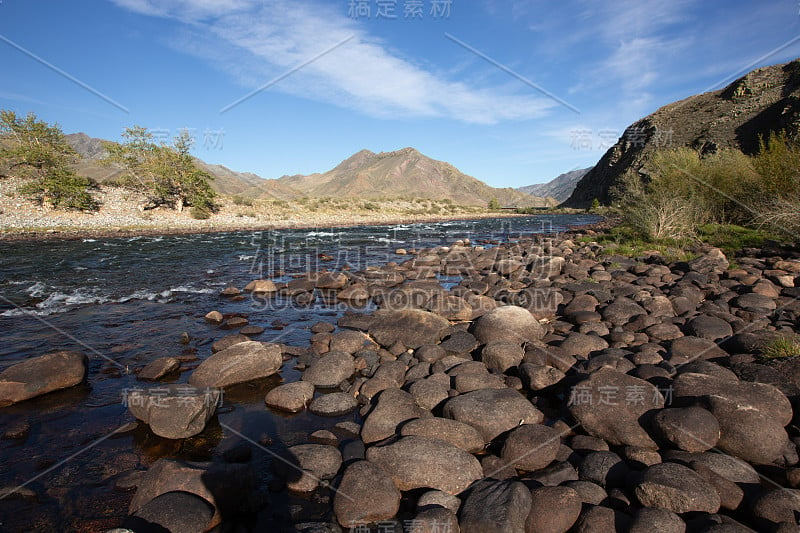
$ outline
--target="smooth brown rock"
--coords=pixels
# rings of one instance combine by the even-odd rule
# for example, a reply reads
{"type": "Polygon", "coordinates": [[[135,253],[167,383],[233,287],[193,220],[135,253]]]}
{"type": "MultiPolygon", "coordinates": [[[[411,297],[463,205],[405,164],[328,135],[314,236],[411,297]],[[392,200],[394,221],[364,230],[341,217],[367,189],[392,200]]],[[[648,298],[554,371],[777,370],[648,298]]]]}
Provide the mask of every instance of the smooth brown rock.
{"type": "Polygon", "coordinates": [[[86,377],[87,371],[87,357],[80,352],[60,351],[32,358],[8,367],[0,374],[0,407],[6,406],[54,391],[71,387],[82,383],[86,377]]]}
{"type": "Polygon", "coordinates": [[[484,344],[494,341],[500,341],[513,342],[521,345],[527,342],[539,341],[545,335],[545,330],[529,311],[521,307],[513,306],[503,306],[490,311],[479,318],[475,323],[473,332],[478,341],[484,344]]]}
{"type": "Polygon", "coordinates": [[[202,432],[206,424],[215,412],[221,394],[220,390],[212,388],[201,388],[183,385],[170,385],[157,388],[129,391],[126,400],[128,408],[133,416],[147,424],[155,434],[168,439],[178,439],[189,438],[202,432]]]}
{"type": "Polygon", "coordinates": [[[440,339],[443,332],[450,325],[448,320],[436,314],[416,309],[395,311],[380,311],[375,313],[376,320],[369,328],[370,335],[380,344],[385,347],[389,347],[400,341],[407,348],[416,348],[428,344],[436,344],[440,339]]]}
{"type": "Polygon", "coordinates": [[[642,417],[647,413],[664,407],[664,399],[656,387],[649,382],[609,369],[603,368],[591,374],[589,378],[575,385],[571,391],[570,412],[589,434],[601,438],[610,444],[637,446],[650,449],[658,449],[657,445],[641,425],[642,417]]]}
{"type": "Polygon", "coordinates": [[[300,381],[280,385],[269,391],[265,398],[266,405],[273,408],[292,413],[300,412],[306,408],[311,402],[314,396],[314,385],[305,381],[300,381]]]}
{"type": "Polygon", "coordinates": [[[474,456],[452,445],[441,440],[417,436],[403,437],[391,445],[368,448],[366,456],[368,460],[376,464],[391,476],[397,488],[402,491],[413,490],[419,488],[428,488],[437,489],[450,494],[459,494],[475,481],[483,477],[481,465],[474,456]]]}
{"type": "Polygon", "coordinates": [[[214,354],[205,360],[194,371],[189,379],[189,383],[196,387],[223,387],[271,376],[279,371],[283,363],[281,348],[276,344],[247,341],[232,346],[214,354]]]}
{"type": "Polygon", "coordinates": [[[358,461],[348,466],[343,475],[342,480],[334,497],[333,510],[340,525],[346,528],[351,528],[392,518],[398,513],[401,497],[401,493],[395,486],[390,476],[378,466],[368,461],[358,461]]]}
{"type": "Polygon", "coordinates": [[[380,393],[375,406],[365,420],[361,432],[361,438],[367,444],[380,441],[398,433],[398,426],[404,422],[424,416],[431,415],[418,406],[410,393],[397,388],[389,388],[380,393]]]}
{"type": "Polygon", "coordinates": [[[421,436],[440,439],[471,453],[477,453],[484,449],[483,439],[478,431],[470,425],[450,419],[435,417],[411,420],[403,425],[400,432],[401,436],[421,436]]]}
{"type": "Polygon", "coordinates": [[[502,389],[482,389],[457,396],[448,400],[444,406],[443,413],[444,417],[460,421],[473,426],[480,432],[486,443],[490,442],[499,435],[522,424],[537,424],[543,421],[544,415],[537,409],[523,396],[518,392],[508,388],[502,389]]]}
{"type": "Polygon", "coordinates": [[[258,294],[276,293],[278,290],[274,282],[270,280],[253,280],[246,285],[244,289],[245,292],[252,292],[258,294]]]}
{"type": "Polygon", "coordinates": [[[338,351],[332,351],[325,354],[316,361],[307,369],[303,373],[302,380],[313,384],[318,387],[328,388],[335,387],[345,380],[351,377],[355,371],[355,362],[353,357],[346,352],[338,351]]]}
{"type": "Polygon", "coordinates": [[[674,463],[662,463],[647,468],[643,473],[640,481],[634,489],[637,498],[641,504],[647,507],[658,507],[666,509],[678,514],[696,511],[715,513],[720,509],[720,497],[715,488],[694,471],[687,467],[674,463]]]}
{"type": "Polygon", "coordinates": [[[158,496],[175,491],[183,491],[196,495],[214,505],[215,513],[208,527],[213,528],[220,524],[224,515],[236,512],[254,485],[254,479],[249,465],[235,464],[194,463],[167,459],[158,459],[141,478],[129,507],[129,513],[134,514],[158,496]]]}
{"type": "Polygon", "coordinates": [[[162,357],[148,363],[139,373],[137,377],[146,380],[157,380],[168,374],[176,371],[180,366],[180,361],[173,357],[162,357]]]}
{"type": "Polygon", "coordinates": [[[575,490],[564,486],[542,487],[531,490],[532,504],[525,525],[525,533],[566,533],[576,522],[581,512],[582,504],[581,498],[575,490]]]}
{"type": "Polygon", "coordinates": [[[501,456],[503,460],[521,470],[534,471],[546,467],[556,459],[561,443],[560,433],[553,428],[539,424],[524,424],[511,431],[505,441],[501,456]]]}

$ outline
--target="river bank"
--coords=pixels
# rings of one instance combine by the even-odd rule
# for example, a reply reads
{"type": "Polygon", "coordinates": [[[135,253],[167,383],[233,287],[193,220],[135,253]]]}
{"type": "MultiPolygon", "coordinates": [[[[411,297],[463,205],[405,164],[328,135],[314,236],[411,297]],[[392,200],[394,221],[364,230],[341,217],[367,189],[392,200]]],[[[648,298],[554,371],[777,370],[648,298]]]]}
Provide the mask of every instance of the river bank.
{"type": "Polygon", "coordinates": [[[23,240],[101,238],[208,233],[212,232],[253,231],[285,229],[344,227],[364,225],[384,225],[489,218],[510,218],[526,216],[508,212],[489,212],[485,208],[473,206],[458,206],[442,201],[420,200],[391,200],[366,202],[353,199],[302,199],[293,201],[255,200],[240,198],[220,198],[218,210],[207,219],[194,219],[189,208],[180,214],[171,209],[161,208],[144,211],[139,208],[146,202],[141,196],[131,191],[113,187],[100,187],[97,195],[102,207],[94,213],[58,211],[35,205],[20,196],[16,191],[22,182],[11,178],[0,181],[0,241],[23,240]]]}
{"type": "MultiPolygon", "coordinates": [[[[705,248],[692,262],[606,256],[590,231],[532,236],[524,230],[511,242],[478,246],[479,237],[417,247],[415,255],[395,255],[351,269],[322,264],[251,285],[254,275],[221,276],[215,297],[195,304],[184,352],[174,369],[154,382],[132,381],[127,385],[157,397],[171,382],[223,389],[223,406],[202,404],[206,427],[192,437],[184,434],[187,399],[143,413],[132,408],[113,419],[123,424],[115,452],[130,469],[108,472],[92,493],[124,507],[82,523],[102,530],[147,519],[175,528],[190,516],[206,518],[201,528],[220,520],[251,530],[334,531],[380,522],[382,530],[523,531],[705,530],[715,524],[760,531],[793,524],[798,486],[796,408],[800,401],[795,338],[800,307],[800,258],[756,249],[737,256],[735,269],[719,250],[705,248]],[[309,306],[326,301],[340,311],[308,323],[309,306]],[[202,480],[213,479],[221,486],[202,491],[202,480]],[[175,489],[194,494],[175,501],[175,489]]],[[[159,344],[176,353],[181,321],[158,319],[159,344]]],[[[114,381],[109,362],[90,363],[87,380],[95,391],[114,381]]],[[[141,354],[130,365],[140,376],[164,365],[164,350],[141,354]]],[[[56,498],[60,492],[35,487],[34,493],[56,498]]],[[[124,355],[117,342],[109,343],[108,353],[124,355]]]]}

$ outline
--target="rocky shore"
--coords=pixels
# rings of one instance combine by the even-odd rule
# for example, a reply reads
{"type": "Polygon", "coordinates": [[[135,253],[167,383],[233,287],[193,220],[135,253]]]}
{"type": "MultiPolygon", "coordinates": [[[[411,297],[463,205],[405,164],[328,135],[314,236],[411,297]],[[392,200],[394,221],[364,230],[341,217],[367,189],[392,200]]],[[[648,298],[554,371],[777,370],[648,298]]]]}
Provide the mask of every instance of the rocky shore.
{"type": "MultiPolygon", "coordinates": [[[[201,433],[217,408],[219,396],[226,387],[276,374],[287,360],[301,372],[301,380],[279,384],[265,396],[266,408],[290,417],[307,411],[321,417],[359,413],[350,421],[310,432],[305,443],[289,447],[286,453],[269,452],[271,443],[245,439],[219,462],[199,464],[161,458],[146,471],[131,471],[123,485],[135,490],[127,519],[116,532],[159,526],[173,532],[242,530],[260,512],[282,517],[284,531],[323,532],[353,531],[420,532],[797,531],[800,508],[800,429],[800,342],[797,337],[800,312],[800,256],[781,250],[745,250],[733,261],[717,249],[705,249],[696,260],[670,263],[656,254],[636,259],[605,255],[586,230],[559,238],[541,237],[487,248],[464,241],[429,249],[402,251],[399,261],[357,272],[312,272],[284,284],[267,279],[225,289],[206,319],[217,339],[209,356],[193,370],[187,385],[164,386],[157,395],[139,392],[127,398],[131,414],[161,438],[182,439],[201,433]],[[226,313],[227,299],[268,299],[277,294],[290,295],[301,305],[318,298],[360,304],[372,301],[380,308],[372,313],[348,312],[334,323],[318,322],[308,347],[258,342],[259,316],[226,313]],[[277,508],[278,495],[288,491],[312,499],[321,511],[308,515],[277,508]],[[271,453],[274,479],[268,486],[250,461],[256,450],[271,453]],[[441,275],[461,278],[455,285],[439,283],[441,275]]],[[[28,398],[24,384],[35,369],[41,391],[70,386],[74,380],[45,385],[41,369],[53,363],[29,361],[0,373],[0,402],[8,404],[28,398]]],[[[158,381],[184,363],[165,357],[140,370],[139,377],[158,381]]],[[[85,373],[85,359],[64,353],[56,358],[79,378],[85,373]]]]}

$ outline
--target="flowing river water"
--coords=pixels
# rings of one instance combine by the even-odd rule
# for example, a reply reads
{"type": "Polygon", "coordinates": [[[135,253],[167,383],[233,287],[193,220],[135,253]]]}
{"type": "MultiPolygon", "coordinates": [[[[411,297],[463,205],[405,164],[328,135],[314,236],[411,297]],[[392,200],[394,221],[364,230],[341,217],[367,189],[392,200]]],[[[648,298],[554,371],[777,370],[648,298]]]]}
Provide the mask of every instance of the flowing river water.
{"type": "MultiPolygon", "coordinates": [[[[307,306],[279,296],[268,301],[220,299],[219,293],[227,286],[242,287],[252,280],[263,277],[283,282],[310,270],[350,268],[354,270],[409,258],[394,253],[397,248],[416,249],[451,243],[467,237],[474,244],[490,245],[533,234],[562,232],[571,226],[595,223],[599,218],[591,215],[543,215],[526,217],[400,225],[318,229],[298,229],[62,241],[14,242],[0,244],[0,368],[55,350],[80,350],[90,358],[87,383],[0,409],[0,432],[22,427],[22,438],[0,439],[0,490],[25,486],[13,495],[0,498],[0,531],[103,531],[117,526],[126,515],[132,494],[114,487],[130,470],[143,470],[161,457],[213,462],[247,439],[266,442],[273,451],[307,441],[308,433],[347,420],[358,420],[358,412],[338,418],[321,418],[307,412],[287,416],[264,406],[264,394],[280,383],[300,379],[293,360],[286,361],[279,375],[225,389],[222,406],[201,435],[178,442],[157,437],[144,425],[114,434],[115,430],[134,421],[123,402],[126,391],[159,386],[137,380],[134,370],[161,356],[181,356],[183,372],[167,381],[184,384],[194,367],[211,353],[211,343],[229,333],[207,325],[203,316],[214,308],[224,313],[247,313],[251,324],[266,328],[255,340],[307,347],[314,322],[335,322],[349,307],[320,299],[307,306]],[[237,428],[239,435],[224,430],[222,426],[237,428]],[[189,343],[180,342],[186,332],[189,343]]],[[[331,504],[323,494],[304,498],[271,493],[269,507],[252,521],[252,531],[324,514],[331,504]]],[[[270,455],[254,448],[252,466],[263,486],[271,479],[270,455]]],[[[445,287],[458,282],[458,278],[440,278],[445,287]]]]}

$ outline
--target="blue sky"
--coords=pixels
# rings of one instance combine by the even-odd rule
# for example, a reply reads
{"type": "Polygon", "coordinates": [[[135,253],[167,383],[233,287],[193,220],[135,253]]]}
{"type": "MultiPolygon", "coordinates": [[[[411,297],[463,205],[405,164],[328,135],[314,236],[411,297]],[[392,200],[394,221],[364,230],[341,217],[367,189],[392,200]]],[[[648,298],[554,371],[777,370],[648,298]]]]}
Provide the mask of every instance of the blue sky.
{"type": "Polygon", "coordinates": [[[668,103],[704,91],[719,88],[754,67],[785,62],[800,55],[800,6],[797,1],[614,0],[547,0],[114,0],[108,1],[0,0],[0,108],[33,113],[50,122],[58,122],[66,133],[82,131],[96,137],[118,140],[123,127],[139,124],[166,138],[187,127],[197,138],[194,153],[205,160],[269,178],[326,171],[358,150],[389,151],[412,146],[494,186],[520,186],[547,181],[561,173],[595,163],[630,123],[668,103]]]}

